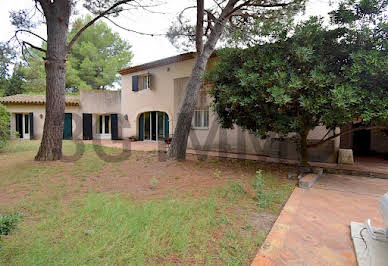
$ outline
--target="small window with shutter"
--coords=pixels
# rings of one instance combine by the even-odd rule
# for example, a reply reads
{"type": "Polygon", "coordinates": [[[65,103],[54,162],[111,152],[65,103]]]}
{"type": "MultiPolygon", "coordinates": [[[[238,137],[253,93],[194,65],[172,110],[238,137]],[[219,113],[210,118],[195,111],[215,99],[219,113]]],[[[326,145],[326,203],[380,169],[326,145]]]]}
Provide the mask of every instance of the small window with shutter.
{"type": "Polygon", "coordinates": [[[151,89],[151,76],[149,73],[145,75],[140,75],[132,76],[132,91],[137,91],[142,90],[151,89]]]}

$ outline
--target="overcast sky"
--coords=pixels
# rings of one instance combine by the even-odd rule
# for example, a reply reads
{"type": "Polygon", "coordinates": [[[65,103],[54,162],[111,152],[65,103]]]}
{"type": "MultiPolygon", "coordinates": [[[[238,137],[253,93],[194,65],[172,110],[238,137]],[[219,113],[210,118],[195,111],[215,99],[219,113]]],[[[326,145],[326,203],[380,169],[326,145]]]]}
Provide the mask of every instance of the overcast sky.
{"type": "MultiPolygon", "coordinates": [[[[152,33],[165,33],[174,18],[176,17],[177,13],[185,7],[195,4],[194,0],[161,0],[166,2],[154,10],[156,10],[164,13],[162,14],[138,12],[126,13],[115,19],[119,24],[137,31],[152,33]]],[[[119,32],[120,36],[130,42],[134,54],[134,58],[131,65],[139,64],[169,56],[175,55],[179,53],[170,43],[166,38],[161,36],[157,37],[144,36],[122,30],[106,21],[111,27],[115,31],[119,32]]],[[[13,35],[15,30],[9,22],[9,11],[25,8],[32,8],[34,0],[1,0],[2,7],[0,10],[0,31],[1,37],[0,41],[8,41],[13,35]]],[[[318,15],[325,16],[333,7],[329,5],[329,0],[310,0],[306,7],[306,16],[313,15],[318,15]]],[[[45,28],[41,27],[38,31],[41,35],[45,35],[45,28]]],[[[78,7],[80,14],[86,14],[86,12],[82,7],[78,7]]],[[[40,44],[38,40],[28,39],[33,43],[40,44]]]]}

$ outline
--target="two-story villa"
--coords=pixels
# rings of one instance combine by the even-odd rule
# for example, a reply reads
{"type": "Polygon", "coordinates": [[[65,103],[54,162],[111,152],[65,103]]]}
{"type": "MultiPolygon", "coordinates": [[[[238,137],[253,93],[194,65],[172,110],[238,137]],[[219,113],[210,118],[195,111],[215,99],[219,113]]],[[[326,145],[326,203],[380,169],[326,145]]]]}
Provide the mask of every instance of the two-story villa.
{"type": "MultiPolygon", "coordinates": [[[[81,91],[80,97],[68,97],[66,101],[66,108],[64,138],[71,139],[124,139],[133,137],[141,141],[159,141],[172,136],[187,83],[194,61],[195,53],[187,53],[119,70],[122,77],[122,91],[81,91]]],[[[211,108],[211,99],[207,93],[208,85],[202,85],[197,107],[194,114],[188,145],[189,149],[205,151],[221,151],[233,154],[258,155],[275,158],[288,159],[298,159],[297,146],[292,138],[281,139],[276,134],[272,134],[271,138],[262,140],[237,127],[233,129],[221,129],[217,121],[216,115],[211,108]]],[[[5,104],[12,115],[11,124],[11,131],[20,132],[13,137],[32,138],[40,138],[43,130],[45,96],[17,95],[0,98],[0,103],[5,104]]],[[[388,153],[388,140],[374,131],[368,133],[348,135],[328,142],[321,146],[309,150],[309,157],[310,161],[336,162],[339,148],[354,148],[363,145],[364,151],[379,153],[388,153]]],[[[317,141],[323,138],[327,132],[325,127],[321,126],[312,131],[307,139],[312,142],[317,141]]],[[[212,57],[209,62],[208,68],[212,66],[217,57],[212,57]]]]}

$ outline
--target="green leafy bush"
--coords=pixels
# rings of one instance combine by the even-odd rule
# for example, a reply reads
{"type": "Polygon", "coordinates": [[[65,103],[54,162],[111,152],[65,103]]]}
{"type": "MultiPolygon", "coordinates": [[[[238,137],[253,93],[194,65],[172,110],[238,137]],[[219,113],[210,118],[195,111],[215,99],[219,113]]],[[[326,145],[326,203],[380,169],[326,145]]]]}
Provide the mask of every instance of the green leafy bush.
{"type": "Polygon", "coordinates": [[[150,182],[150,185],[151,189],[156,189],[157,186],[159,182],[157,178],[153,177],[150,182]]]}
{"type": "Polygon", "coordinates": [[[19,213],[15,213],[13,214],[0,214],[0,236],[3,235],[9,235],[11,231],[17,228],[17,224],[21,217],[22,219],[23,215],[24,214],[19,213]]]}
{"type": "Polygon", "coordinates": [[[253,187],[255,189],[256,193],[256,197],[257,203],[259,207],[264,209],[269,207],[270,201],[270,196],[264,189],[264,182],[262,170],[257,170],[253,187]]]}
{"type": "Polygon", "coordinates": [[[4,148],[6,145],[9,139],[10,135],[10,116],[4,105],[0,104],[0,149],[4,148]]]}

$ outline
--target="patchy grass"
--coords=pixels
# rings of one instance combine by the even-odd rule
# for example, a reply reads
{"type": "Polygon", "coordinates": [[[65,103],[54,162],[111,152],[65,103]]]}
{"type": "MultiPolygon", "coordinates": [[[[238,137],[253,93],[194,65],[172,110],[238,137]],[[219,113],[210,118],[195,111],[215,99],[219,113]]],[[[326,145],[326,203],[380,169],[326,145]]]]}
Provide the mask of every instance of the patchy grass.
{"type": "MultiPolygon", "coordinates": [[[[285,174],[276,167],[245,161],[234,161],[211,159],[200,161],[191,156],[186,162],[160,162],[153,152],[134,152],[125,160],[111,160],[112,156],[128,156],[117,149],[103,147],[96,151],[105,155],[103,161],[91,145],[85,145],[84,155],[78,160],[66,160],[59,162],[34,162],[33,158],[38,148],[38,141],[15,141],[10,144],[7,151],[0,154],[0,213],[23,213],[28,214],[11,234],[3,237],[0,247],[0,263],[6,265],[42,265],[61,264],[65,265],[136,264],[223,264],[240,265],[249,264],[291,192],[295,183],[285,178],[285,174]],[[253,185],[255,172],[258,168],[263,169],[263,185],[269,204],[267,208],[258,207],[253,185]]],[[[64,141],[64,155],[70,156],[75,154],[76,146],[72,141],[64,141]]]]}
{"type": "Polygon", "coordinates": [[[71,208],[71,211],[60,209],[44,220],[34,225],[29,225],[9,239],[1,251],[4,261],[16,264],[50,265],[55,264],[75,265],[94,264],[147,264],[170,263],[172,258],[175,263],[214,263],[220,259],[226,263],[239,264],[247,263],[247,251],[251,256],[261,238],[255,234],[248,238],[243,237],[242,233],[226,219],[227,212],[217,198],[195,199],[188,198],[183,200],[165,199],[146,201],[134,201],[118,195],[112,196],[101,194],[90,194],[76,207],[71,208]]]}

